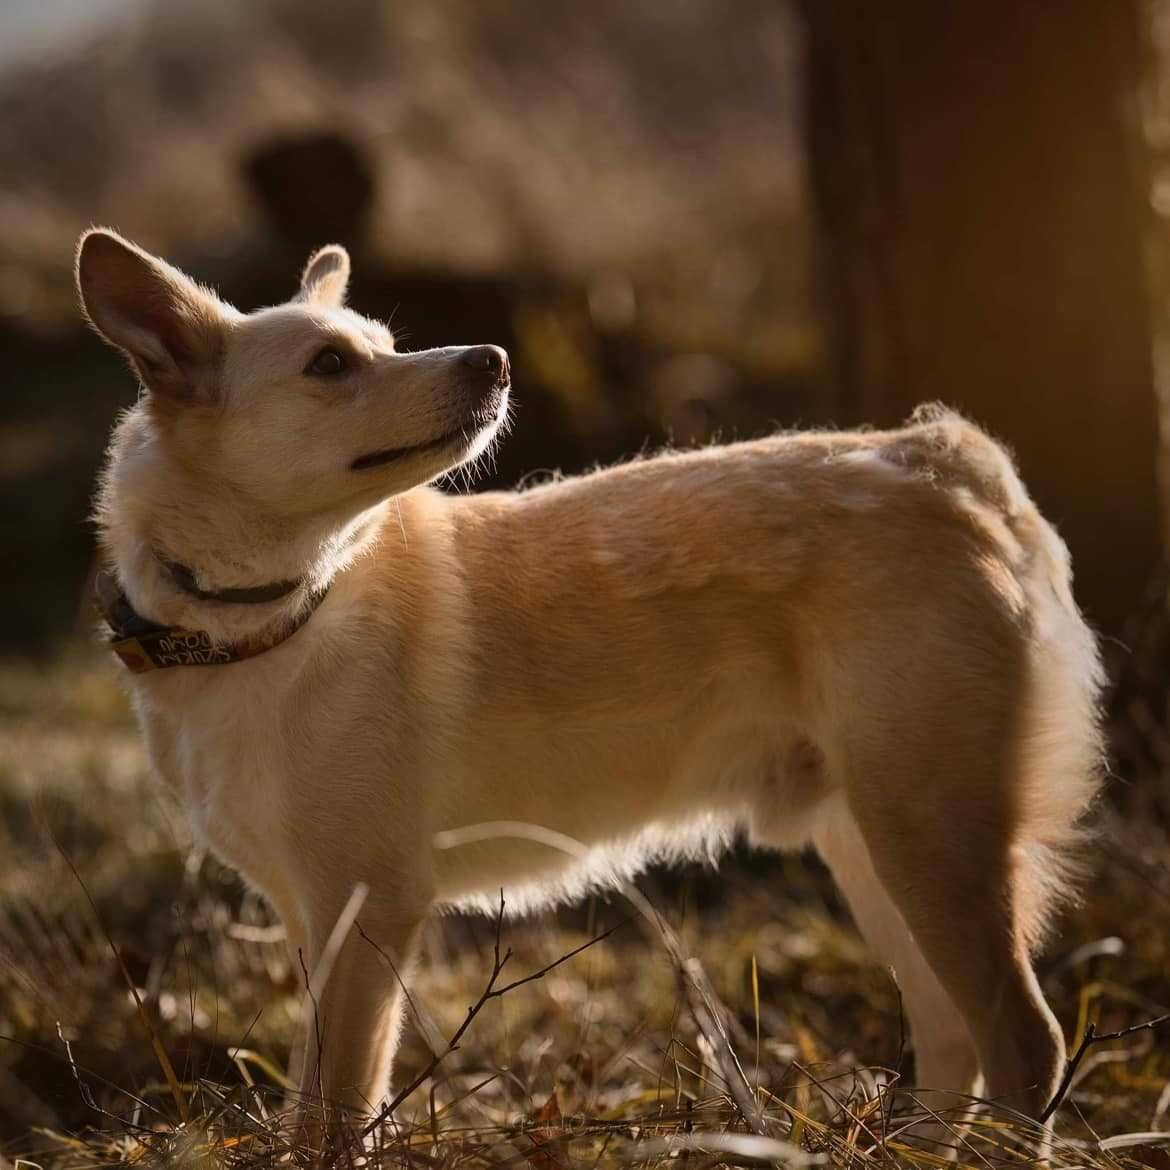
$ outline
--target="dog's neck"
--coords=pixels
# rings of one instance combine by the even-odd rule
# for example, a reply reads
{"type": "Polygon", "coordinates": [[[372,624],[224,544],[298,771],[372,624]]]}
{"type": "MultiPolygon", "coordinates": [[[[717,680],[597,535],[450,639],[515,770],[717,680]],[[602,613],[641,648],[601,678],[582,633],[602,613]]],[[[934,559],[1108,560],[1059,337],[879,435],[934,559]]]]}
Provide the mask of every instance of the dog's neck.
{"type": "Polygon", "coordinates": [[[216,643],[235,643],[263,636],[267,631],[294,623],[323,591],[373,544],[383,507],[377,506],[354,516],[349,512],[294,520],[276,517],[227,484],[210,483],[159,457],[146,430],[131,417],[119,430],[96,503],[101,543],[107,559],[135,612],[153,623],[204,631],[216,643]]]}

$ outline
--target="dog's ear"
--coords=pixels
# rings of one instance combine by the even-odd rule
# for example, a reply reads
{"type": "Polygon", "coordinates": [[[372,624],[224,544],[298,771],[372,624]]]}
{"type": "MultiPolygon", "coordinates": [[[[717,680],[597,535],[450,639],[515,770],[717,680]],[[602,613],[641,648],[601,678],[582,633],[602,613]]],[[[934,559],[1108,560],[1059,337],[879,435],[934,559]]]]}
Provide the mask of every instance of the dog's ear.
{"type": "Polygon", "coordinates": [[[350,259],[346,249],[339,245],[331,244],[319,249],[310,256],[302,275],[298,300],[327,307],[338,308],[344,304],[350,273],[350,259]]]}
{"type": "Polygon", "coordinates": [[[76,260],[76,284],[83,308],[90,323],[105,340],[122,351],[149,390],[170,400],[188,401],[214,393],[215,371],[232,309],[176,269],[107,229],[92,229],[80,238],[76,260]]]}

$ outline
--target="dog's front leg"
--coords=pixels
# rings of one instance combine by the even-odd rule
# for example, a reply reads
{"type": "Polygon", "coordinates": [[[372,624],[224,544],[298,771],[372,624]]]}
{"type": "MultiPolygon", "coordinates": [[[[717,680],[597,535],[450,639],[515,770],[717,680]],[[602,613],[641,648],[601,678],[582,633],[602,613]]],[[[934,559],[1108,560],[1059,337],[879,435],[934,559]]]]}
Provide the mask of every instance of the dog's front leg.
{"type": "MultiPolygon", "coordinates": [[[[360,914],[341,946],[323,986],[308,998],[306,1026],[307,1036],[300,1079],[303,1118],[323,1121],[361,1124],[375,1114],[389,1094],[391,1068],[404,1006],[403,983],[413,965],[423,913],[389,916],[360,914]]],[[[322,922],[310,934],[313,955],[305,957],[309,973],[322,961],[322,956],[331,927],[322,922]]]]}

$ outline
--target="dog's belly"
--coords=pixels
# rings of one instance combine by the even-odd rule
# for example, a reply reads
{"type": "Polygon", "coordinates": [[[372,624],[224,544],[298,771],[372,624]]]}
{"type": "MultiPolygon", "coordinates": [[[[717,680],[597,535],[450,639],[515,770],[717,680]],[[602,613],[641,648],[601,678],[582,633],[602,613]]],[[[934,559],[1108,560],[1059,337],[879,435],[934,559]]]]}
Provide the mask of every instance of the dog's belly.
{"type": "Polygon", "coordinates": [[[539,744],[484,755],[478,774],[461,786],[467,797],[438,821],[434,859],[438,901],[461,904],[496,905],[501,887],[511,908],[527,909],[576,897],[588,889],[621,884],[653,860],[715,859],[744,827],[753,841],[776,847],[798,846],[809,840],[818,810],[833,787],[822,750],[803,730],[765,711],[740,694],[699,722],[692,718],[605,729],[560,728],[548,731],[539,744]]]}

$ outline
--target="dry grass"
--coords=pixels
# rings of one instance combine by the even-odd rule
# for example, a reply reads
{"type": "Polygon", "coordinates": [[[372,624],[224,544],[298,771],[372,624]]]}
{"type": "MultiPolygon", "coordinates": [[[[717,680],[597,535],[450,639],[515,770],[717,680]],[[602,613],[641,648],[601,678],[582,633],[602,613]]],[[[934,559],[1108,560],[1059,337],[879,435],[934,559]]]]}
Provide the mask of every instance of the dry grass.
{"type": "MultiPolygon", "coordinates": [[[[898,993],[889,973],[871,963],[819,867],[802,859],[734,855],[718,878],[698,867],[674,875],[650,874],[640,886],[669,925],[666,942],[620,896],[533,921],[475,919],[445,918],[432,925],[397,1076],[401,1085],[432,1069],[375,1134],[370,1161],[389,1166],[529,1166],[541,1170],[597,1165],[934,1165],[938,1157],[912,1145],[913,1100],[892,1089],[913,1066],[901,1034],[898,993]],[[485,998],[452,1051],[445,1051],[478,998],[552,965],[541,977],[485,998]],[[514,952],[492,982],[496,943],[514,952]],[[670,953],[671,935],[701,968],[670,953]]],[[[123,1163],[261,1167],[289,1154],[289,1127],[281,1127],[283,1069],[300,1014],[302,982],[264,905],[216,862],[192,849],[180,816],[150,784],[138,739],[107,663],[70,658],[49,669],[9,665],[0,674],[0,1166],[21,1156],[64,1169],[123,1163]]],[[[1105,810],[1097,879],[1044,962],[1043,982],[1071,1036],[1125,1028],[1170,1011],[1170,842],[1153,818],[1105,810]]],[[[1057,1116],[1056,1166],[1170,1166],[1170,1033],[1147,1030],[1088,1050],[1057,1116]]],[[[1027,1161],[1028,1125],[994,1110],[959,1145],[959,1161],[972,1166],[1027,1161]]],[[[336,1143],[323,1160],[347,1166],[360,1154],[336,1143]]]]}

